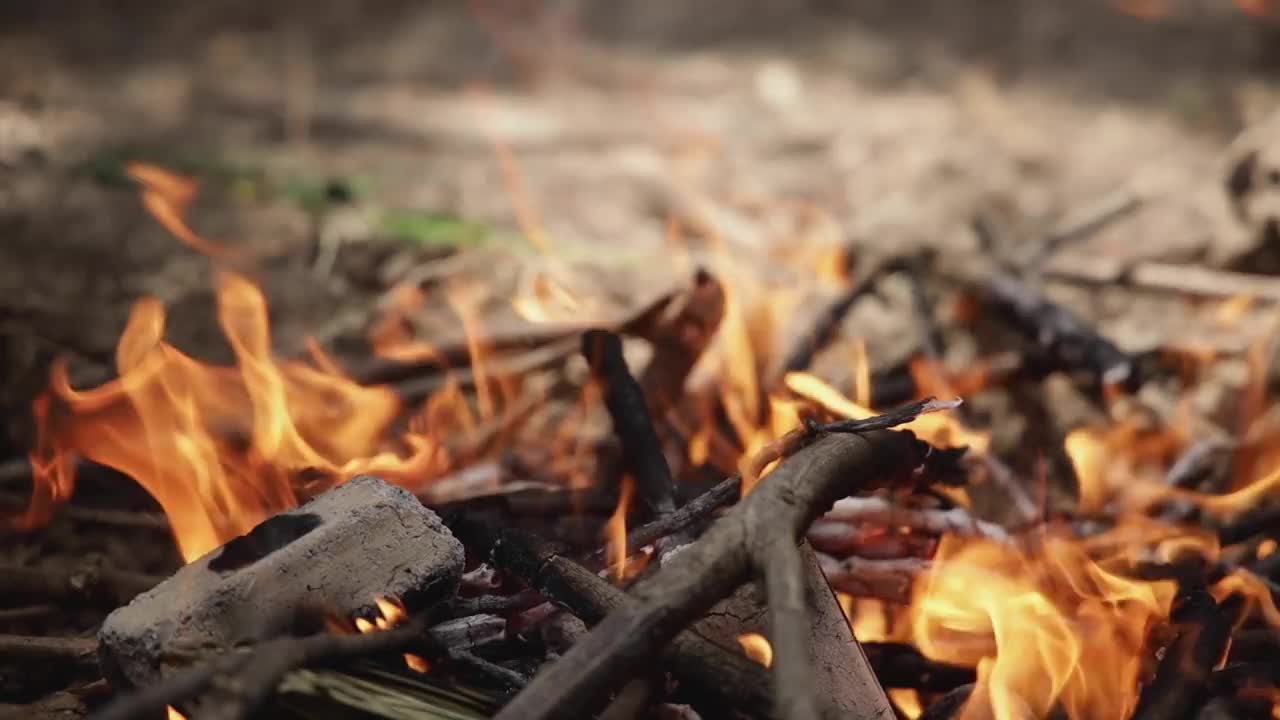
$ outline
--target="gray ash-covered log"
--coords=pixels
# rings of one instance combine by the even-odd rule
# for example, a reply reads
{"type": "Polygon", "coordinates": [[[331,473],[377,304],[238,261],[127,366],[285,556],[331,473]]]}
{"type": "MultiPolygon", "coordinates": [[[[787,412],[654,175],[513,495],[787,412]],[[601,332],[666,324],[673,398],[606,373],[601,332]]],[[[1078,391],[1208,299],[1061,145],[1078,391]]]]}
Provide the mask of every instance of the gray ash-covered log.
{"type": "Polygon", "coordinates": [[[123,687],[157,682],[171,670],[169,659],[215,652],[244,643],[289,632],[294,621],[310,609],[346,618],[374,611],[378,595],[394,596],[410,610],[453,597],[463,570],[463,547],[437,517],[410,493],[372,476],[359,476],[295,509],[272,517],[249,532],[180,569],[175,575],[109,615],[99,634],[101,663],[109,679],[123,687]]]}

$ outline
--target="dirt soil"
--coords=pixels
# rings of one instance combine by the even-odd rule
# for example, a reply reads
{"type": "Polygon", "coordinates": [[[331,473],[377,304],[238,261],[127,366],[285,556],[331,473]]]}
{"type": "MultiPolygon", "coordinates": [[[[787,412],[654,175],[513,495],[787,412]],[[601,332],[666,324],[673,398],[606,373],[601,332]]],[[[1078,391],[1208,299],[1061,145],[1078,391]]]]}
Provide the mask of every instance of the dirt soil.
{"type": "MultiPolygon", "coordinates": [[[[1280,149],[1280,135],[1266,125],[1279,100],[1280,32],[1274,22],[1250,17],[1227,2],[1008,0],[795,0],[616,3],[588,0],[425,3],[360,0],[195,3],[72,0],[56,3],[3,3],[0,12],[0,408],[7,421],[0,454],[17,457],[30,441],[28,406],[55,355],[69,355],[82,378],[104,377],[133,300],[154,294],[171,309],[170,338],[203,358],[227,357],[212,314],[213,266],[147,216],[124,165],[138,159],[197,176],[203,184],[190,223],[206,236],[253,253],[252,272],[270,295],[277,343],[288,354],[312,334],[344,358],[358,358],[378,300],[400,276],[458,250],[517,260],[473,265],[474,275],[506,278],[490,291],[502,300],[509,263],[536,263],[538,251],[607,273],[619,304],[685,272],[688,265],[668,240],[673,215],[717,257],[768,268],[768,257],[803,244],[851,248],[859,255],[929,244],[957,257],[977,252],[968,221],[980,210],[1001,217],[1019,237],[1036,237],[1059,218],[1110,194],[1131,189],[1150,198],[1139,211],[1066,251],[1081,256],[1229,264],[1232,257],[1259,247],[1270,212],[1257,200],[1240,216],[1223,190],[1232,162],[1248,147],[1280,149]],[[1120,5],[1166,13],[1147,20],[1115,9],[1120,5]]],[[[1119,292],[1089,293],[1055,289],[1129,349],[1151,349],[1193,332],[1202,308],[1119,292]]],[[[62,520],[45,532],[4,542],[7,562],[65,551],[79,562],[84,544],[60,545],[68,530],[62,520]]],[[[163,574],[177,564],[170,548],[129,560],[130,536],[101,542],[110,564],[163,574]]],[[[867,323],[873,358],[888,358],[902,327],[870,310],[850,321],[867,323]]],[[[107,481],[97,502],[134,507],[143,501],[107,481]]],[[[817,281],[792,274],[779,280],[805,290],[817,281]]],[[[10,702],[31,694],[7,683],[0,692],[10,702]]],[[[86,630],[95,618],[67,621],[86,630]]]]}

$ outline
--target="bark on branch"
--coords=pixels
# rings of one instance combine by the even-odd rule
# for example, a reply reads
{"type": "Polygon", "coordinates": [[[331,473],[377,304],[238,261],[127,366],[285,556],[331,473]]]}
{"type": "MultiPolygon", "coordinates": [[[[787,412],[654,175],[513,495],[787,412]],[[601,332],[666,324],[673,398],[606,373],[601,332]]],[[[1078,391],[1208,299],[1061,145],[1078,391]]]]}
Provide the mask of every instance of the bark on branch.
{"type": "Polygon", "coordinates": [[[658,572],[637,584],[629,595],[630,601],[610,613],[593,631],[534,681],[497,716],[501,720],[588,716],[637,671],[647,665],[679,632],[751,577],[753,571],[762,577],[771,607],[773,632],[776,636],[774,682],[778,713],[786,718],[817,720],[821,706],[813,691],[807,648],[786,638],[803,636],[805,618],[795,610],[803,605],[803,573],[795,546],[812,521],[842,496],[906,481],[925,459],[927,447],[908,432],[876,430],[858,434],[824,433],[783,462],[733,510],[710,527],[700,539],[670,557],[658,572]]]}

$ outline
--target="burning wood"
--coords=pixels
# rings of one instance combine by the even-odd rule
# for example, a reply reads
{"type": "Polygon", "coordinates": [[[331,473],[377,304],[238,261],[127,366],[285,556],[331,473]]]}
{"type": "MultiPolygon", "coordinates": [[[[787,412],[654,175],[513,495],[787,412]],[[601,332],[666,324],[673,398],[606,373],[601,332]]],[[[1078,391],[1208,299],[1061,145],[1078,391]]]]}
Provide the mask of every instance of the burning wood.
{"type": "Polygon", "coordinates": [[[391,594],[416,609],[452,597],[462,571],[462,549],[434,515],[408,493],[371,477],[359,477],[299,508],[268,519],[248,533],[183,567],[177,574],[110,615],[101,629],[104,669],[116,683],[139,685],[153,684],[170,669],[165,657],[178,651],[195,652],[231,647],[248,637],[271,637],[284,631],[304,607],[322,607],[344,618],[372,608],[375,593],[391,594]]]}
{"type": "MultiPolygon", "coordinates": [[[[1182,373],[1155,365],[1165,346],[1134,352],[1092,314],[1067,309],[1043,284],[1055,280],[1204,296],[1236,296],[1220,315],[1238,322],[1258,300],[1280,300],[1273,278],[1165,262],[1069,257],[1107,224],[1153,209],[1147,194],[1124,189],[1016,249],[991,232],[957,258],[947,245],[879,258],[858,246],[857,278],[846,278],[842,235],[799,262],[784,252],[739,258],[754,241],[682,252],[681,284],[646,282],[645,292],[572,282],[575,266],[549,253],[512,293],[474,278],[491,266],[401,274],[413,281],[387,292],[366,339],[378,357],[339,360],[309,341],[306,355],[277,356],[252,253],[203,236],[189,217],[198,183],[150,164],[126,168],[154,220],[218,268],[217,312],[234,364],[207,364],[166,337],[166,311],[156,298],[138,302],[118,343],[115,378],[85,390],[61,361],[34,407],[38,438],[15,478],[30,472],[36,491],[14,528],[28,532],[65,517],[119,534],[170,528],[185,566],[156,561],[115,569],[140,543],[66,566],[32,567],[24,548],[0,565],[0,593],[34,604],[0,611],[0,655],[87,680],[105,674],[116,697],[102,717],[267,718],[299,696],[339,703],[376,698],[387,717],[422,716],[438,705],[505,718],[672,716],[769,718],[890,717],[993,720],[1210,717],[1275,714],[1280,587],[1277,422],[1266,406],[1274,380],[1263,337],[1241,337],[1244,359],[1187,351],[1182,373]],[[83,469],[100,465],[130,476],[157,501],[164,516],[66,508],[83,469]],[[91,616],[96,606],[115,607],[93,639],[31,635],[69,609],[91,616]],[[1236,376],[1209,412],[1198,393],[1218,359],[1236,376]],[[430,314],[437,290],[457,332],[442,335],[430,314]],[[816,274],[827,284],[823,304],[802,292],[816,274]],[[493,305],[516,322],[489,323],[493,305]]],[[[765,207],[725,210],[699,192],[699,232],[715,237],[718,216],[740,229],[765,207]]],[[[1227,184],[1236,205],[1272,181],[1254,155],[1227,184]]],[[[516,213],[545,253],[554,246],[526,197],[516,213]]],[[[504,176],[520,186],[514,152],[499,148],[504,176]]],[[[1243,219],[1274,229],[1251,201],[1243,219]]],[[[786,95],[772,74],[761,93],[786,95]]],[[[792,214],[821,226],[812,207],[792,214]]]]}

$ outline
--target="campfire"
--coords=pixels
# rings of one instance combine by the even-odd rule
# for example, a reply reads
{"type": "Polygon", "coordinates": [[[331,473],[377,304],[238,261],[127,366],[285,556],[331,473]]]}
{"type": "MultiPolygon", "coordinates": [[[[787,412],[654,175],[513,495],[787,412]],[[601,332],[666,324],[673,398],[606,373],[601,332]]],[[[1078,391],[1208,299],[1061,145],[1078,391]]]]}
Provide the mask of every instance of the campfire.
{"type": "MultiPolygon", "coordinates": [[[[29,501],[8,518],[14,533],[37,533],[72,515],[175,545],[183,563],[164,576],[101,565],[69,574],[33,559],[0,571],[0,621],[27,632],[0,635],[0,653],[96,680],[65,691],[103,718],[379,717],[384,718],[909,718],[978,720],[1280,717],[1280,517],[1273,328],[1257,334],[1242,319],[1280,300],[1273,277],[1192,262],[1085,262],[1069,251],[1150,204],[1149,187],[1126,188],[1031,234],[989,211],[959,220],[964,246],[884,248],[842,238],[818,208],[744,202],[737,210],[776,232],[813,240],[747,252],[724,241],[697,202],[669,224],[662,284],[593,277],[557,247],[521,189],[517,157],[495,144],[530,253],[463,251],[401,270],[380,299],[357,352],[315,339],[282,350],[261,258],[250,245],[204,232],[190,212],[205,190],[200,179],[158,163],[132,161],[124,171],[147,218],[208,264],[226,361],[207,360],[172,341],[170,309],[155,296],[134,303],[107,376],[85,384],[70,358],[58,358],[31,409],[35,440],[17,472],[32,483],[29,501]],[[1112,289],[1177,299],[1238,343],[1236,352],[1187,343],[1135,351],[1068,299],[1112,289]],[[140,486],[161,511],[94,511],[75,505],[77,484],[90,477],[116,488],[140,486]],[[100,612],[91,636],[39,635],[37,620],[63,607],[100,612]],[[890,349],[871,338],[906,338],[890,349]]],[[[1256,198],[1277,180],[1264,151],[1249,150],[1231,160],[1217,189],[1264,245],[1275,242],[1275,219],[1256,198]]],[[[1125,2],[1125,13],[1162,18],[1168,3],[1125,2]]],[[[1235,3],[1250,14],[1268,15],[1267,3],[1235,3]]]]}
{"type": "MultiPolygon", "coordinates": [[[[584,717],[604,707],[676,702],[748,716],[1069,717],[1181,717],[1216,694],[1254,692],[1267,703],[1270,666],[1255,659],[1279,616],[1272,598],[1272,509],[1256,507],[1279,478],[1260,439],[1204,439],[1139,403],[1136,392],[1187,368],[1128,355],[1023,278],[1030,270],[1008,262],[957,270],[917,254],[854,262],[851,274],[833,276],[834,297],[780,357],[769,355],[770,314],[786,300],[743,276],[698,270],[688,283],[619,320],[551,320],[592,306],[549,275],[537,275],[512,306],[530,321],[514,351],[487,336],[452,289],[462,337],[456,347],[431,346],[401,326],[409,304],[425,302],[422,288],[400,287],[370,340],[379,353],[364,369],[345,369],[313,344],[305,358],[274,357],[265,296],[243,272],[224,267],[217,278],[218,319],[236,359],[230,367],[201,362],[165,342],[165,309],[150,298],[137,303],[117,350],[118,378],[87,390],[73,387],[62,364],[35,405],[40,440],[30,459],[36,491],[20,525],[38,528],[72,496],[80,468],[106,465],[134,479],[159,503],[188,566],[109,616],[97,640],[100,662],[123,694],[103,715],[130,718],[168,705],[171,715],[242,716],[295,682],[301,667],[399,652],[417,672],[480,677],[501,717],[584,717]],[[1036,383],[1066,377],[1111,420],[1065,431],[1061,448],[1077,483],[1074,501],[1060,503],[1006,466],[960,400],[994,386],[1036,383]],[[955,291],[959,326],[1000,325],[1023,340],[955,371],[941,363],[942,340],[901,367],[873,372],[864,343],[840,333],[850,307],[896,277],[913,285],[921,323],[936,323],[931,288],[955,291]],[[832,383],[808,371],[819,353],[845,355],[845,374],[832,383]],[[600,535],[566,538],[548,512],[598,528],[600,535]],[[537,650],[517,646],[516,638],[555,627],[558,638],[537,650]],[[511,358],[555,348],[546,368],[525,370],[511,358]],[[650,355],[635,371],[626,351],[634,338],[650,355]],[[992,517],[978,515],[977,493],[985,493],[992,517]],[[523,449],[528,432],[551,441],[523,449]],[[437,381],[425,394],[412,386],[428,376],[437,381]]],[[[154,166],[132,166],[146,208],[178,238],[222,263],[228,252],[187,225],[182,211],[196,189],[191,181],[154,166]]],[[[1264,387],[1252,384],[1255,417],[1264,387]]]]}

